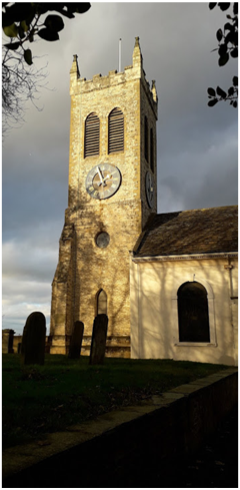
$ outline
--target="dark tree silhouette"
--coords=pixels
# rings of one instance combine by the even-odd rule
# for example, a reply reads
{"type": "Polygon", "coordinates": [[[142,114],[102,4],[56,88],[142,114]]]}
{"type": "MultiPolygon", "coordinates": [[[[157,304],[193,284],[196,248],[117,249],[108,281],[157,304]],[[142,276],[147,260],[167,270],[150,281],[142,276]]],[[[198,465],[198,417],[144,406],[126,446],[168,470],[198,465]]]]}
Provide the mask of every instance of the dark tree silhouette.
{"type": "Polygon", "coordinates": [[[12,125],[11,122],[17,122],[23,119],[25,101],[29,99],[34,102],[42,81],[46,76],[45,70],[38,70],[34,67],[32,49],[28,46],[39,38],[50,42],[59,40],[59,33],[64,27],[63,17],[70,19],[74,18],[76,13],[86,13],[91,7],[90,3],[23,3],[2,2],[2,26],[4,35],[9,38],[9,42],[5,42],[2,46],[2,96],[3,118],[3,130],[12,125]],[[48,13],[53,11],[58,14],[48,13]]]}
{"type": "Polygon", "coordinates": [[[16,51],[20,51],[28,65],[32,65],[32,53],[29,48],[25,49],[25,44],[28,40],[31,44],[35,40],[37,36],[47,41],[55,41],[59,39],[59,33],[64,27],[62,16],[66,17],[70,19],[74,18],[76,13],[84,13],[88,11],[91,3],[20,3],[2,2],[2,25],[4,34],[11,39],[10,43],[4,44],[5,48],[16,51]],[[50,14],[43,18],[49,11],[54,11],[59,14],[50,14]]]}
{"type": "MultiPolygon", "coordinates": [[[[216,33],[218,44],[218,48],[216,48],[212,51],[218,51],[219,58],[218,63],[219,67],[225,66],[228,62],[230,58],[238,58],[238,3],[233,3],[232,7],[233,15],[227,14],[226,18],[228,20],[225,24],[223,29],[219,28],[216,33]]],[[[207,91],[209,99],[208,106],[212,107],[222,100],[228,100],[235,109],[238,105],[237,101],[238,97],[238,76],[234,76],[232,80],[232,84],[227,91],[223,90],[218,85],[216,89],[209,87],[207,91]]],[[[223,12],[230,9],[231,3],[209,3],[210,11],[217,5],[223,12]]]]}

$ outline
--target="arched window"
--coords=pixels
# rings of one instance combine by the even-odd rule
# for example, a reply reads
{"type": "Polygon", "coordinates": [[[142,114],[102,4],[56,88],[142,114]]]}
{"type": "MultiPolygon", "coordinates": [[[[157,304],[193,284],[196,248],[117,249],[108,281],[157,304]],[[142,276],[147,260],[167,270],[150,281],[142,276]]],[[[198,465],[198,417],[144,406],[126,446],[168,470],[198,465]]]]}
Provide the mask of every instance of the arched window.
{"type": "Polygon", "coordinates": [[[178,291],[178,309],[179,331],[179,342],[210,342],[209,316],[207,292],[203,285],[197,282],[187,282],[181,286],[178,291]]]}
{"type": "Polygon", "coordinates": [[[150,132],[150,167],[152,171],[153,173],[154,171],[154,141],[153,134],[153,130],[151,127],[150,132]]]}
{"type": "Polygon", "coordinates": [[[107,295],[106,293],[102,288],[97,295],[97,314],[106,314],[107,316],[107,295]]]}
{"type": "Polygon", "coordinates": [[[146,116],[145,115],[144,122],[144,153],[146,161],[148,162],[148,121],[146,116]]]}
{"type": "Polygon", "coordinates": [[[99,155],[99,148],[100,126],[100,121],[98,117],[95,113],[91,113],[91,114],[87,116],[85,123],[85,130],[84,151],[84,156],[85,158],[89,156],[99,155]]]}
{"type": "Polygon", "coordinates": [[[118,108],[114,108],[109,115],[108,122],[108,153],[110,154],[111,153],[124,151],[124,117],[122,111],[118,108]]]}

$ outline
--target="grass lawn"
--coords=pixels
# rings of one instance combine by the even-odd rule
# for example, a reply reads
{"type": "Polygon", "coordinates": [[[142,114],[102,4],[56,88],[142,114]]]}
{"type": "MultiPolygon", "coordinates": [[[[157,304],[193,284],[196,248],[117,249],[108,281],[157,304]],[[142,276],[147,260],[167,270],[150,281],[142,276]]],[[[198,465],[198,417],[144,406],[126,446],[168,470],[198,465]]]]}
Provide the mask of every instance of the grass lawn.
{"type": "Polygon", "coordinates": [[[40,439],[45,433],[61,430],[72,424],[76,424],[104,413],[124,406],[136,404],[153,395],[161,393],[174,387],[214,373],[226,366],[167,360],[139,360],[106,358],[103,366],[89,366],[89,357],[82,357],[78,360],[69,360],[65,355],[45,355],[45,366],[22,366],[19,354],[3,354],[2,367],[2,434],[3,448],[26,442],[36,438],[40,439]]]}

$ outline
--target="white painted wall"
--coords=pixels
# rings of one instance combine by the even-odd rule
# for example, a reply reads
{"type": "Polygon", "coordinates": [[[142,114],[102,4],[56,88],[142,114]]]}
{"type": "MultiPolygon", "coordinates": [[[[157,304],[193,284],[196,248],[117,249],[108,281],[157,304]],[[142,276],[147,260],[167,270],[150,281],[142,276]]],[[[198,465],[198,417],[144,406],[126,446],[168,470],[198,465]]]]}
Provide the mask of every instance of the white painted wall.
{"type": "Polygon", "coordinates": [[[130,284],[131,314],[131,358],[152,358],[184,360],[230,365],[237,365],[238,361],[237,348],[237,326],[238,262],[236,257],[230,259],[231,268],[225,268],[230,265],[227,256],[220,258],[187,258],[179,257],[174,260],[158,259],[147,261],[132,258],[131,263],[130,284]],[[199,282],[206,288],[208,295],[210,334],[210,343],[180,343],[178,333],[177,290],[183,283],[194,280],[199,282]]]}

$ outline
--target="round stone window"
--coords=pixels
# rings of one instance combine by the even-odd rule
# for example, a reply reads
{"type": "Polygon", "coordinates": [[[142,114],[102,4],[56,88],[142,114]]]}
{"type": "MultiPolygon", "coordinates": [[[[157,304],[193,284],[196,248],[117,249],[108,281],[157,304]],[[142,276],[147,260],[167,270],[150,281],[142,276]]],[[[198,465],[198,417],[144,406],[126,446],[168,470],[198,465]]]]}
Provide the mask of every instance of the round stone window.
{"type": "Polygon", "coordinates": [[[96,237],[95,242],[96,240],[96,245],[100,248],[105,248],[109,245],[110,239],[110,237],[108,233],[106,232],[100,232],[96,237]]]}

